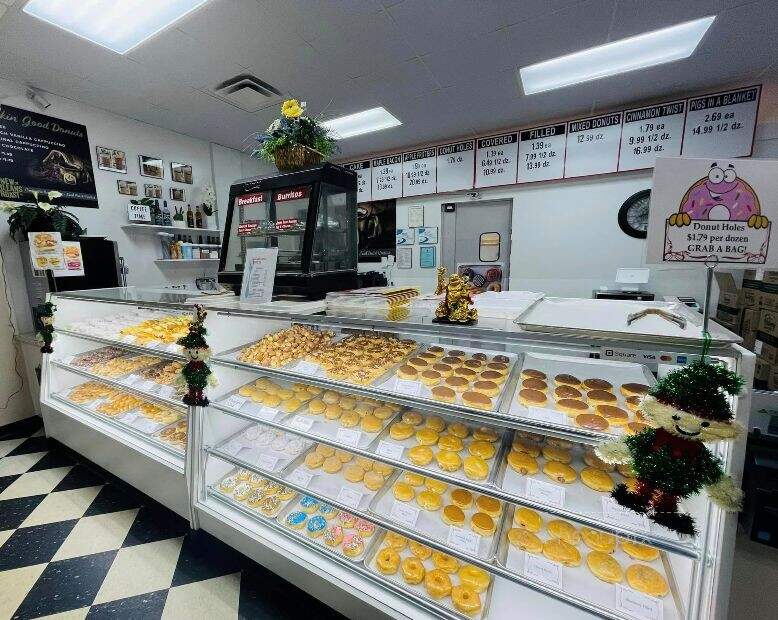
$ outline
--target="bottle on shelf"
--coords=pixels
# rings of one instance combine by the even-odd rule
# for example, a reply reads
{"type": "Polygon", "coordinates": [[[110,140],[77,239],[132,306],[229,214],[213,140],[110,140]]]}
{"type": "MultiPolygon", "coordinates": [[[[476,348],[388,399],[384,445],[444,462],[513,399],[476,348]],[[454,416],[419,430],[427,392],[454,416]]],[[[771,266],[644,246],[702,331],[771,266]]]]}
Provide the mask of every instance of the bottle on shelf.
{"type": "Polygon", "coordinates": [[[198,237],[198,242],[201,246],[203,243],[203,237],[204,236],[200,235],[198,237]]]}
{"type": "Polygon", "coordinates": [[[203,222],[203,218],[201,210],[199,205],[196,205],[195,214],[194,213],[195,221],[195,227],[198,228],[202,228],[204,227],[203,222]]]}
{"type": "Polygon", "coordinates": [[[152,222],[153,225],[162,225],[162,214],[157,200],[155,200],[150,207],[152,222]]]}
{"type": "Polygon", "coordinates": [[[178,254],[178,235],[171,235],[170,238],[169,257],[172,259],[176,259],[180,258],[178,254]]]}
{"type": "Polygon", "coordinates": [[[195,226],[194,215],[190,204],[188,204],[187,207],[186,219],[187,227],[190,228],[194,228],[195,226]]]}
{"type": "Polygon", "coordinates": [[[167,201],[165,199],[163,202],[162,217],[164,226],[172,226],[171,216],[167,205],[167,201]]]}
{"type": "Polygon", "coordinates": [[[192,258],[195,259],[200,259],[201,257],[201,253],[202,251],[200,247],[196,245],[193,245],[191,250],[192,258]]]}

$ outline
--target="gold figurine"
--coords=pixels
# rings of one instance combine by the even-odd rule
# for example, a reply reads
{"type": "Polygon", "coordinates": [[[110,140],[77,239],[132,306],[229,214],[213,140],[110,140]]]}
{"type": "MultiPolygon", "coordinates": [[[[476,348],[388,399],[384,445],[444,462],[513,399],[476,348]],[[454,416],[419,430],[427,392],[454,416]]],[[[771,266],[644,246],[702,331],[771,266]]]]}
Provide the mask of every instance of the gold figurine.
{"type": "Polygon", "coordinates": [[[446,280],[447,271],[445,267],[437,267],[437,285],[435,294],[439,295],[445,292],[445,296],[436,309],[434,323],[456,323],[470,325],[474,324],[478,319],[477,309],[471,306],[473,302],[470,296],[469,277],[457,274],[453,274],[446,280]]]}

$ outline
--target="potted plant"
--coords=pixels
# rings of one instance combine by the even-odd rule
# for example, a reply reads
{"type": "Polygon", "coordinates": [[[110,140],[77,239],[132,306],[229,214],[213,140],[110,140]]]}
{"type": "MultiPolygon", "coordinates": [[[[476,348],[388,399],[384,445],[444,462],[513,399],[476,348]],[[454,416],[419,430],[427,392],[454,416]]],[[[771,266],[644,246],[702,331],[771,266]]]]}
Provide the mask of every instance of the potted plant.
{"type": "Polygon", "coordinates": [[[80,225],[77,217],[59,205],[55,205],[50,202],[61,197],[61,193],[56,191],[44,192],[32,191],[33,200],[25,203],[5,202],[0,202],[0,210],[10,213],[8,220],[10,236],[17,241],[27,241],[28,232],[59,232],[63,240],[75,241],[86,232],[80,225]]]}
{"type": "Polygon", "coordinates": [[[187,228],[186,224],[183,209],[183,207],[179,207],[174,205],[174,213],[172,217],[172,222],[174,227],[181,228],[187,228]]]}
{"type": "Polygon", "coordinates": [[[305,115],[305,103],[301,104],[297,99],[288,99],[281,106],[282,117],[273,121],[264,134],[253,134],[259,146],[252,151],[251,156],[274,163],[280,172],[290,172],[315,165],[332,155],[336,148],[335,139],[331,136],[330,131],[317,120],[305,115]]]}

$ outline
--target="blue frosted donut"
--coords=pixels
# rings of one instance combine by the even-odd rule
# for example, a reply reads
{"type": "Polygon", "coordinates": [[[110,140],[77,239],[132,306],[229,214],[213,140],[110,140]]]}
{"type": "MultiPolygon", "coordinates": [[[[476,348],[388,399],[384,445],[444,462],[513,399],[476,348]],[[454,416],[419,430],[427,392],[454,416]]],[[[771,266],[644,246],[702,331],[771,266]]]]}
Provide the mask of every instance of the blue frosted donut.
{"type": "Polygon", "coordinates": [[[332,506],[323,502],[319,507],[319,513],[323,516],[328,520],[333,519],[337,516],[338,510],[332,506]]]}
{"type": "Polygon", "coordinates": [[[300,504],[305,511],[309,513],[315,512],[319,506],[319,502],[315,498],[308,496],[303,496],[300,501],[300,504]]]}
{"type": "Polygon", "coordinates": [[[308,515],[303,512],[299,511],[295,511],[287,514],[286,521],[287,525],[295,529],[300,529],[303,525],[308,517],[308,515]]]}
{"type": "Polygon", "coordinates": [[[327,527],[327,523],[325,518],[319,515],[309,518],[307,525],[308,532],[313,533],[321,532],[327,527]]]}

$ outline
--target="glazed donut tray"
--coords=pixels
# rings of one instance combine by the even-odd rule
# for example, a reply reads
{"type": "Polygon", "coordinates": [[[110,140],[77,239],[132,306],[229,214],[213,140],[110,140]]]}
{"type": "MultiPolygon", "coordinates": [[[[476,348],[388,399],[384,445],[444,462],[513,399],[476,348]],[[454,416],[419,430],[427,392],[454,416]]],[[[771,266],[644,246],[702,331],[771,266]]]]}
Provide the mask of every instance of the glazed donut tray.
{"type": "MultiPolygon", "coordinates": [[[[249,396],[240,395],[240,390],[247,386],[252,385],[260,379],[256,379],[229,392],[213,404],[221,408],[247,414],[261,421],[275,421],[282,417],[290,417],[297,412],[302,410],[311,399],[316,397],[312,394],[304,399],[300,399],[300,405],[292,411],[288,412],[282,410],[283,400],[280,405],[270,406],[254,400],[249,396]]],[[[273,376],[269,380],[278,387],[292,391],[294,382],[290,380],[284,380],[273,376]]],[[[292,398],[297,398],[298,394],[296,393],[292,398]]]]}
{"type": "Polygon", "coordinates": [[[289,504],[293,504],[299,495],[297,493],[290,499],[281,501],[276,511],[270,515],[266,515],[257,509],[250,507],[247,503],[237,500],[232,493],[221,490],[219,486],[222,480],[231,476],[236,476],[241,468],[234,468],[220,478],[218,482],[215,482],[207,487],[209,494],[216,496],[223,501],[250,511],[260,519],[269,520],[275,519],[289,504]]]}
{"type": "MultiPolygon", "coordinates": [[[[488,616],[495,580],[495,576],[490,576],[490,582],[485,592],[481,594],[481,608],[476,614],[466,614],[459,611],[454,607],[451,597],[433,598],[428,592],[423,582],[417,585],[413,585],[406,582],[399,567],[396,573],[387,575],[378,570],[376,559],[379,552],[382,548],[386,533],[382,533],[365,558],[364,563],[369,570],[416,596],[423,598],[467,620],[481,620],[488,616]]],[[[408,546],[398,552],[401,561],[413,555],[408,546]]],[[[423,561],[425,571],[433,570],[435,566],[431,556],[423,561]]],[[[459,585],[459,579],[455,572],[450,577],[452,585],[459,585]]]]}
{"type": "MultiPolygon", "coordinates": [[[[642,620],[680,620],[685,617],[671,567],[666,554],[660,550],[658,558],[652,561],[643,561],[631,558],[623,550],[620,542],[616,542],[615,551],[610,554],[620,565],[623,572],[632,564],[648,565],[656,571],[667,581],[668,593],[663,597],[656,597],[633,590],[623,575],[620,583],[608,583],[596,577],[587,565],[587,555],[591,550],[581,539],[575,547],[580,552],[580,566],[566,566],[548,559],[543,554],[533,554],[519,549],[509,542],[508,533],[514,525],[513,518],[516,506],[509,504],[506,508],[506,522],[497,547],[496,561],[499,565],[528,579],[609,611],[621,614],[626,618],[638,618],[642,620]]],[[[547,523],[557,517],[541,512],[543,523],[536,535],[544,542],[551,537],[547,530],[547,523]]]]}
{"type": "Polygon", "coordinates": [[[292,462],[295,458],[309,449],[313,442],[271,427],[265,426],[260,423],[248,423],[245,427],[216,446],[216,450],[220,451],[254,465],[258,468],[272,473],[282,469],[292,462]]]}

